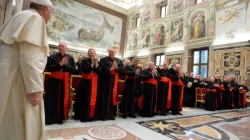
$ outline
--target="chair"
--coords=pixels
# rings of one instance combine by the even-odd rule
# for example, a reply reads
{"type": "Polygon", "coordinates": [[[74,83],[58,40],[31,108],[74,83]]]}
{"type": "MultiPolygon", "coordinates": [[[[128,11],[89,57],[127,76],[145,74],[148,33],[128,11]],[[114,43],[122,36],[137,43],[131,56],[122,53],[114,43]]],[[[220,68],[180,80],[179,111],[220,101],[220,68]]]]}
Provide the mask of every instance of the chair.
{"type": "Polygon", "coordinates": [[[43,93],[45,96],[47,87],[47,82],[50,76],[51,72],[44,72],[43,75],[44,89],[43,93]]]}
{"type": "Polygon", "coordinates": [[[124,86],[124,84],[125,80],[123,80],[119,79],[118,86],[118,90],[117,88],[118,92],[117,95],[118,93],[117,104],[117,117],[119,115],[120,111],[120,104],[122,101],[122,97],[124,86]]]}
{"type": "Polygon", "coordinates": [[[204,96],[203,95],[204,99],[205,101],[206,92],[207,94],[207,89],[206,88],[202,88],[202,93],[204,96]]]}
{"type": "Polygon", "coordinates": [[[74,117],[73,116],[74,103],[75,103],[76,90],[79,84],[82,77],[81,75],[71,75],[70,80],[70,101],[69,99],[70,103],[70,118],[74,117]]]}
{"type": "Polygon", "coordinates": [[[197,102],[200,102],[202,104],[206,103],[205,102],[206,89],[204,88],[196,88],[196,97],[195,108],[197,106],[197,102]]]}

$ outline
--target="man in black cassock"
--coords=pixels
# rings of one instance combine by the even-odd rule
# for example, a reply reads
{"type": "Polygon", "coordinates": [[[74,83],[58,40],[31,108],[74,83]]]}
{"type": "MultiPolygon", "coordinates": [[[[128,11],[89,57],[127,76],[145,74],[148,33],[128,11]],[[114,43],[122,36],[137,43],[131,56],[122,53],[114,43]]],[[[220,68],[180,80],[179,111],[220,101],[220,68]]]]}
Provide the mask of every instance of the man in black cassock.
{"type": "Polygon", "coordinates": [[[183,103],[184,105],[190,107],[194,107],[195,105],[195,99],[196,101],[195,92],[194,80],[196,80],[192,77],[194,76],[193,72],[191,73],[187,76],[185,75],[184,81],[185,85],[184,90],[184,97],[183,101],[184,99],[183,103]],[[190,88],[188,85],[189,85],[189,83],[191,83],[190,86],[191,84],[190,88]]]}
{"type": "Polygon", "coordinates": [[[205,109],[211,111],[215,111],[216,109],[216,102],[217,92],[217,88],[219,85],[215,83],[215,78],[211,77],[210,79],[211,80],[207,82],[207,91],[205,101],[205,109]]]}
{"type": "MultiPolygon", "coordinates": [[[[168,83],[162,79],[163,80],[159,81],[158,95],[157,102],[157,108],[158,110],[156,111],[161,113],[159,114],[165,116],[168,111],[170,110],[171,105],[171,97],[170,100],[167,100],[169,95],[167,94],[171,94],[173,93],[169,93],[169,83],[172,81],[168,81],[168,83]],[[167,107],[167,104],[169,104],[169,107],[167,107]],[[169,101],[170,103],[168,103],[169,101]]],[[[161,78],[165,77],[163,78],[169,78],[170,76],[168,65],[167,61],[166,63],[165,61],[162,68],[158,67],[157,70],[161,77],[161,78]]]]}
{"type": "Polygon", "coordinates": [[[228,80],[232,80],[228,77],[225,77],[223,81],[221,83],[222,87],[223,86],[225,90],[222,94],[222,98],[223,100],[222,102],[224,110],[225,109],[231,109],[232,107],[232,98],[230,88],[230,81],[228,80]]]}
{"type": "Polygon", "coordinates": [[[121,60],[115,57],[116,52],[115,49],[111,48],[110,50],[109,48],[109,56],[105,57],[100,60],[101,70],[102,68],[101,81],[101,85],[98,87],[101,87],[101,92],[99,92],[98,98],[100,98],[100,109],[99,107],[100,113],[99,111],[100,116],[99,116],[101,120],[115,120],[114,116],[116,115],[117,95],[117,89],[119,77],[118,76],[119,73],[122,73],[123,69],[123,64],[121,60]]]}
{"type": "Polygon", "coordinates": [[[148,68],[144,70],[140,73],[140,76],[142,80],[143,98],[142,101],[141,114],[144,117],[153,117],[157,111],[157,92],[158,82],[155,84],[151,83],[153,82],[151,81],[160,80],[160,76],[157,71],[153,62],[151,60],[148,64],[148,68]]]}
{"type": "Polygon", "coordinates": [[[239,87],[240,87],[238,83],[236,81],[235,75],[232,75],[231,88],[232,88],[233,96],[233,100],[234,108],[240,108],[240,94],[239,87]]]}
{"type": "MultiPolygon", "coordinates": [[[[133,65],[124,65],[124,69],[123,73],[125,74],[127,78],[126,77],[123,93],[122,98],[122,102],[121,113],[123,114],[122,117],[125,118],[128,116],[133,118],[137,117],[135,116],[136,110],[136,103],[137,99],[141,96],[142,92],[141,84],[141,80],[139,77],[141,70],[137,65],[139,64],[139,60],[138,58],[134,58],[133,61],[133,65]]],[[[130,60],[126,60],[125,63],[128,61],[130,60]]]]}
{"type": "Polygon", "coordinates": [[[183,115],[180,112],[181,109],[182,111],[182,95],[183,97],[182,93],[185,91],[181,91],[185,88],[182,88],[183,83],[184,79],[184,75],[182,71],[181,70],[181,66],[178,64],[177,63],[174,70],[174,68],[170,68],[170,79],[171,79],[173,84],[172,85],[172,92],[171,107],[171,111],[173,115],[183,115]],[[178,84],[175,84],[176,83],[178,84]]]}
{"type": "Polygon", "coordinates": [[[246,94],[249,90],[247,86],[245,85],[245,81],[243,81],[240,86],[239,91],[240,89],[240,104],[241,102],[240,107],[243,108],[247,108],[246,95],[246,94]]]}
{"type": "Polygon", "coordinates": [[[62,124],[64,119],[68,118],[68,107],[64,104],[68,104],[68,100],[69,95],[65,95],[65,93],[69,94],[69,85],[65,86],[65,82],[68,83],[70,79],[69,74],[74,71],[74,63],[75,65],[74,59],[71,55],[67,54],[67,45],[65,42],[61,42],[58,47],[59,51],[50,56],[50,60],[47,66],[49,72],[52,72],[50,77],[47,82],[47,85],[45,90],[46,92],[44,100],[45,104],[45,120],[46,124],[51,124],[55,123],[62,124]],[[69,76],[61,76],[65,74],[69,76]],[[55,73],[57,72],[63,72],[61,73],[55,73]]]}
{"type": "MultiPolygon", "coordinates": [[[[223,92],[219,87],[219,86],[216,87],[217,93],[216,94],[217,108],[218,110],[222,109],[222,92],[223,92]]],[[[221,85],[221,81],[220,76],[221,78],[220,74],[217,73],[215,76],[215,80],[214,83],[218,85],[221,85]]]]}
{"type": "Polygon", "coordinates": [[[82,65],[83,57],[84,56],[80,55],[78,56],[78,60],[75,65],[76,66],[76,70],[75,70],[74,74],[79,75],[83,74],[82,73],[82,65]]]}
{"type": "Polygon", "coordinates": [[[97,104],[98,82],[98,76],[101,72],[101,67],[96,57],[96,53],[94,49],[89,49],[88,52],[88,59],[82,60],[80,71],[84,72],[83,73],[82,78],[76,91],[75,106],[75,115],[74,119],[80,119],[81,122],[92,121],[95,117],[95,110],[97,110],[97,104]]]}
{"type": "Polygon", "coordinates": [[[194,78],[194,83],[193,83],[195,88],[199,88],[197,87],[202,88],[201,81],[202,83],[201,78],[201,77],[202,76],[198,75],[194,78]]]}

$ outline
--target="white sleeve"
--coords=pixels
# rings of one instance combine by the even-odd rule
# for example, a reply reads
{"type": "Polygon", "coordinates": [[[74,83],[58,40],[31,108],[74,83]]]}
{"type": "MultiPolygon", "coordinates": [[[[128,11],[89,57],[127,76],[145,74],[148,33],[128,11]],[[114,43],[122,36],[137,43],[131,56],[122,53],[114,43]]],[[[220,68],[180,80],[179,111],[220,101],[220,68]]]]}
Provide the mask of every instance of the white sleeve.
{"type": "Polygon", "coordinates": [[[19,48],[20,46],[20,64],[25,87],[27,94],[44,91],[43,78],[43,73],[45,66],[47,62],[46,55],[46,49],[48,48],[43,47],[39,47],[35,45],[28,43],[24,42],[26,43],[20,43],[19,48]]]}

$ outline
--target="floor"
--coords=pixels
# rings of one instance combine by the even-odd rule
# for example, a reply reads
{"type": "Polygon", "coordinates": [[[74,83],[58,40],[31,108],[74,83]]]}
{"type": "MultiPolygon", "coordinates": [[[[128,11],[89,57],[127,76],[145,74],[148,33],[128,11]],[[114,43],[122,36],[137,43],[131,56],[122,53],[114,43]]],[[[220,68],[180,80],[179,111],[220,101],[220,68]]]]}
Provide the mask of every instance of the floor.
{"type": "Polygon", "coordinates": [[[195,108],[184,108],[181,115],[175,116],[171,115],[163,116],[156,116],[152,118],[144,118],[140,117],[136,118],[129,118],[125,119],[117,117],[115,121],[98,121],[85,123],[81,123],[80,121],[69,120],[65,121],[63,125],[52,125],[46,126],[46,140],[114,140],[118,139],[125,140],[168,140],[172,139],[185,140],[230,140],[250,140],[250,109],[237,109],[216,111],[212,112],[201,109],[195,108]]]}

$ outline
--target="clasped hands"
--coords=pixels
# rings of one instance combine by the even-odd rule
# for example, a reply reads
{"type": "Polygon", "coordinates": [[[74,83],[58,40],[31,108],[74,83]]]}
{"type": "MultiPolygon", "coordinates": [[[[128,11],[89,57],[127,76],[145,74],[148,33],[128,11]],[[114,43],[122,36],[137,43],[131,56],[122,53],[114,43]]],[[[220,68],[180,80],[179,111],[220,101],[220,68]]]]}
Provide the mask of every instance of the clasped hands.
{"type": "Polygon", "coordinates": [[[118,65],[116,61],[114,61],[110,70],[113,71],[111,70],[116,70],[118,67],[118,65]]]}
{"type": "Polygon", "coordinates": [[[91,67],[93,68],[95,65],[97,68],[98,64],[98,59],[91,59],[91,67]]]}
{"type": "Polygon", "coordinates": [[[157,71],[158,70],[154,69],[153,68],[152,73],[154,76],[157,76],[157,71]]]}
{"type": "Polygon", "coordinates": [[[65,57],[61,60],[60,65],[61,66],[62,66],[68,63],[68,57],[65,57]]]}

